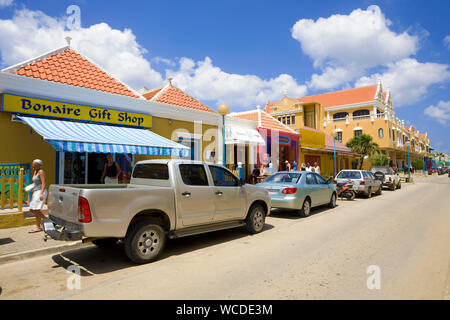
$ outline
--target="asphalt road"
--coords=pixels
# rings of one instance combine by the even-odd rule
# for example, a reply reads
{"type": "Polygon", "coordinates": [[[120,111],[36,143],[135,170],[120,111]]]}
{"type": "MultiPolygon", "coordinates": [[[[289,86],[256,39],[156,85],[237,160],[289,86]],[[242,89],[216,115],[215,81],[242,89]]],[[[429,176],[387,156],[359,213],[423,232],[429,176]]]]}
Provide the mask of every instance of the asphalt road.
{"type": "Polygon", "coordinates": [[[335,209],[319,208],[313,210],[313,215],[307,218],[299,218],[292,212],[275,210],[267,220],[267,226],[261,234],[250,236],[240,229],[228,230],[169,241],[162,258],[154,263],[138,266],[130,264],[119,243],[115,249],[105,250],[92,246],[55,255],[44,256],[0,266],[0,299],[450,299],[450,178],[442,176],[424,178],[395,192],[384,190],[382,195],[368,199],[358,198],[354,201],[339,201],[335,209]],[[80,289],[69,290],[67,284],[70,274],[66,269],[73,264],[81,268],[80,289]],[[379,288],[367,285],[367,278],[377,276],[379,281],[370,281],[371,285],[379,283],[379,288]]]}

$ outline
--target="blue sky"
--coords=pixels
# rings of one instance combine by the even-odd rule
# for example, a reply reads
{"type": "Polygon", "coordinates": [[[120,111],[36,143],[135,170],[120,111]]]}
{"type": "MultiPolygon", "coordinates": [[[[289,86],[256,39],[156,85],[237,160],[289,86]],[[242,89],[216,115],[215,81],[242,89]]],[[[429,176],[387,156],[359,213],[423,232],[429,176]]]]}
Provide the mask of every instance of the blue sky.
{"type": "Polygon", "coordinates": [[[433,146],[450,154],[450,98],[449,91],[450,25],[448,21],[450,2],[438,0],[422,1],[391,0],[379,1],[125,1],[34,1],[0,0],[0,66],[5,67],[64,45],[64,35],[72,36],[75,48],[136,89],[143,86],[151,88],[164,84],[167,77],[172,76],[176,85],[212,107],[225,102],[235,111],[247,110],[281,98],[285,90],[292,98],[375,83],[379,77],[384,86],[390,88],[397,117],[414,126],[422,132],[428,132],[433,146]],[[75,30],[68,30],[66,8],[76,4],[81,10],[81,26],[75,30]]]}

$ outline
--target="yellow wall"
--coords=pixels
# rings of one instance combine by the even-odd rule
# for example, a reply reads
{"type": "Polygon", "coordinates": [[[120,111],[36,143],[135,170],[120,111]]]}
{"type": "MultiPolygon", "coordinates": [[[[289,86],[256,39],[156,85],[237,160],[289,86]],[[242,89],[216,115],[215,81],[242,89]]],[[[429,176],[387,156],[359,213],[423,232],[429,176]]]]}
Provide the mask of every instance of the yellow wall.
{"type": "Polygon", "coordinates": [[[11,121],[11,114],[9,113],[0,112],[0,136],[2,137],[0,145],[0,163],[5,164],[30,164],[31,169],[31,164],[34,159],[41,159],[45,163],[43,167],[46,173],[47,185],[55,183],[56,153],[55,149],[42,139],[42,137],[31,129],[28,125],[21,123],[11,121]]]}
{"type": "MultiPolygon", "coordinates": [[[[312,156],[320,156],[321,164],[320,163],[321,171],[321,176],[328,178],[334,174],[334,154],[329,152],[324,152],[312,150],[301,149],[299,157],[299,169],[302,163],[306,163],[305,157],[309,155],[312,156]]],[[[352,169],[352,161],[359,161],[359,157],[337,155],[337,173],[343,169],[352,169]],[[345,159],[348,159],[348,168],[346,165],[345,159]],[[341,159],[344,160],[341,165],[341,159]]]]}

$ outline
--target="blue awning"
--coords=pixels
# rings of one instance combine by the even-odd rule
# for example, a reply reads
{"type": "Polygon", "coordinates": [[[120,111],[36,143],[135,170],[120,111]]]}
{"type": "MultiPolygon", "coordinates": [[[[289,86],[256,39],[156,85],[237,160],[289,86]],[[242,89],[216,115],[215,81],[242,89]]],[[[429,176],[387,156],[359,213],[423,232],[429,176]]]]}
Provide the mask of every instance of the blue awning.
{"type": "Polygon", "coordinates": [[[70,152],[109,153],[126,153],[146,155],[165,156],[189,157],[190,149],[183,145],[174,142],[158,135],[146,129],[122,127],[111,125],[107,125],[49,119],[20,116],[19,118],[24,121],[30,126],[58,151],[70,152]]]}

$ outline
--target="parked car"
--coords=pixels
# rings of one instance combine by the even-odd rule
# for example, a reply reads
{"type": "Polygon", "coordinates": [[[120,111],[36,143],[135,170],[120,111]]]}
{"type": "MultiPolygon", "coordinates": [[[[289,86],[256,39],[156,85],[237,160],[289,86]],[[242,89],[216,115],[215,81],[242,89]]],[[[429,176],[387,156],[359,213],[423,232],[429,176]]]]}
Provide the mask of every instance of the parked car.
{"type": "Polygon", "coordinates": [[[51,185],[49,195],[49,220],[44,221],[44,230],[47,235],[56,240],[80,240],[91,241],[99,247],[109,247],[114,245],[119,239],[123,239],[126,255],[136,263],[144,263],[155,260],[163,250],[167,237],[174,238],[231,228],[245,226],[249,233],[254,234],[262,231],[265,223],[265,217],[270,214],[271,205],[270,196],[265,189],[250,185],[239,179],[230,171],[222,166],[196,161],[174,160],[152,160],[139,162],[134,166],[130,185],[51,185]]]}
{"type": "Polygon", "coordinates": [[[440,166],[437,168],[438,175],[440,175],[445,174],[445,170],[444,167],[440,166]]]}
{"type": "Polygon", "coordinates": [[[337,193],[334,185],[331,180],[326,180],[318,174],[313,172],[287,171],[282,171],[269,176],[265,181],[257,185],[268,191],[271,198],[272,207],[277,208],[294,209],[298,210],[299,214],[303,216],[309,216],[312,207],[328,204],[333,209],[336,205],[337,193]]]}
{"type": "Polygon", "coordinates": [[[382,187],[387,187],[392,191],[396,190],[401,188],[401,184],[400,177],[394,170],[394,169],[388,166],[375,166],[370,169],[370,171],[375,177],[376,178],[382,182],[382,187]]]}
{"type": "Polygon", "coordinates": [[[375,178],[372,173],[364,170],[343,170],[336,176],[335,183],[342,183],[351,180],[353,183],[353,190],[358,194],[362,194],[369,198],[375,193],[379,196],[382,192],[382,185],[381,181],[375,178]]]}

